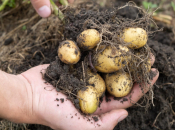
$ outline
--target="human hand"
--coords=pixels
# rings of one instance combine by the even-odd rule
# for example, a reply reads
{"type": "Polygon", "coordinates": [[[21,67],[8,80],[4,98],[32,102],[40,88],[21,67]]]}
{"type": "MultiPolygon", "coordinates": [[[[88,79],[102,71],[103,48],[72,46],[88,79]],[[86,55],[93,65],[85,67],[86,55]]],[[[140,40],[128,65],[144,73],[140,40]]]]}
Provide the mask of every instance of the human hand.
{"type": "MultiPolygon", "coordinates": [[[[50,16],[51,12],[50,4],[50,0],[31,0],[31,2],[36,11],[41,17],[45,18],[50,16]]],[[[73,0],[68,0],[69,3],[73,3],[75,1],[73,0]]]]}
{"type": "MultiPolygon", "coordinates": [[[[121,103],[121,102],[113,99],[113,97],[110,97],[111,101],[107,103],[104,99],[99,109],[95,112],[93,116],[87,116],[85,117],[78,112],[77,110],[69,100],[67,100],[65,95],[61,93],[56,91],[51,85],[47,84],[45,84],[40,73],[41,71],[46,69],[48,65],[42,65],[33,68],[25,72],[20,75],[21,79],[27,79],[28,83],[26,86],[30,87],[32,92],[27,92],[31,94],[32,98],[31,104],[27,107],[32,108],[32,115],[36,116],[35,120],[27,122],[28,123],[42,124],[48,126],[49,126],[54,129],[89,129],[110,129],[112,130],[117,124],[120,121],[127,117],[128,113],[124,109],[129,107],[133,104],[129,100],[125,102],[121,103]],[[96,122],[91,118],[96,115],[99,115],[99,120],[96,122]],[[64,99],[64,101],[62,104],[60,99],[64,99]],[[55,100],[59,98],[59,101],[55,100]]],[[[143,94],[138,84],[134,84],[132,92],[126,97],[128,97],[132,94],[131,98],[132,102],[137,102],[143,95],[143,94]]],[[[158,73],[152,81],[152,85],[154,84],[158,77],[158,73]]],[[[152,69],[152,71],[157,71],[154,69],[152,69]]],[[[145,90],[146,93],[149,90],[145,90]]]]}

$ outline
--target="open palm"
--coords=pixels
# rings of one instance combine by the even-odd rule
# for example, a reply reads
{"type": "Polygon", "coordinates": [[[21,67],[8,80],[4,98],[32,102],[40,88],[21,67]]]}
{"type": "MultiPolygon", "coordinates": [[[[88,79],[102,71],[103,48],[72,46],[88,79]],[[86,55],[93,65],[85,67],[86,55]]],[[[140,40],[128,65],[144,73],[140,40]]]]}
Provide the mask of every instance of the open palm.
{"type": "MultiPolygon", "coordinates": [[[[109,97],[111,101],[107,103],[104,99],[101,104],[100,108],[98,108],[94,115],[88,116],[81,115],[71,102],[71,101],[67,100],[65,95],[61,93],[56,91],[56,90],[52,85],[48,84],[46,84],[42,77],[41,71],[46,69],[49,65],[41,65],[36,67],[35,67],[21,74],[24,78],[25,77],[30,85],[32,93],[32,102],[30,105],[33,111],[33,114],[37,115],[38,119],[38,124],[42,124],[48,126],[49,126],[54,129],[77,129],[75,130],[84,129],[82,130],[89,129],[94,129],[94,128],[102,130],[103,129],[110,129],[112,130],[118,122],[124,119],[128,114],[126,110],[123,109],[130,107],[131,105],[132,107],[132,103],[137,102],[143,95],[143,94],[138,84],[134,84],[132,92],[127,97],[131,96],[131,100],[126,101],[122,103],[121,102],[122,99],[118,101],[119,100],[114,100],[113,96],[109,97]],[[99,119],[96,123],[93,119],[95,115],[99,115],[99,119]]],[[[154,84],[158,77],[158,73],[152,81],[152,85],[154,84]]],[[[153,72],[156,69],[152,69],[153,72]]]]}

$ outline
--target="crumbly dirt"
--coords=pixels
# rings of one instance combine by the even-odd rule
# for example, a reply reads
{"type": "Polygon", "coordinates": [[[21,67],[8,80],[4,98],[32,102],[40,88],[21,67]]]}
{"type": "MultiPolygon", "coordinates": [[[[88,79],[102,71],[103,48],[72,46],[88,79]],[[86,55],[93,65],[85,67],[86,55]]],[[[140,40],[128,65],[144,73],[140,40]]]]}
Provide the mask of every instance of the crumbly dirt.
{"type": "MultiPolygon", "coordinates": [[[[175,130],[175,113],[174,115],[175,107],[175,82],[175,42],[174,38],[173,27],[157,22],[157,26],[165,28],[162,32],[158,32],[149,39],[148,43],[153,53],[156,57],[156,61],[153,67],[158,69],[160,73],[159,78],[157,82],[153,87],[154,95],[154,106],[150,105],[146,112],[144,107],[135,106],[128,108],[129,116],[123,121],[118,124],[114,129],[117,130],[131,130],[135,129],[142,130],[158,130],[156,129],[165,130],[175,130]]],[[[28,27],[35,27],[39,32],[37,35],[33,28],[25,31],[18,30],[18,32],[14,36],[10,35],[9,40],[8,38],[2,42],[0,38],[1,45],[0,48],[1,52],[0,53],[1,59],[0,68],[5,71],[10,73],[17,74],[22,72],[30,68],[41,64],[50,63],[56,60],[58,44],[60,42],[65,38],[60,34],[55,35],[55,33],[58,29],[58,27],[54,30],[51,26],[50,27],[45,19],[41,21],[39,17],[36,17],[35,21],[31,21],[28,27]],[[35,26],[38,20],[42,26],[35,26]],[[14,45],[18,45],[24,45],[16,47],[13,49],[14,45]],[[24,40],[23,37],[31,39],[24,40]],[[7,54],[8,54],[10,58],[6,58],[7,54]],[[50,28],[53,31],[49,31],[50,28]],[[44,38],[40,36],[42,34],[44,38]]],[[[0,25],[0,36],[4,37],[3,32],[7,32],[11,31],[13,27],[18,26],[17,21],[23,16],[30,17],[35,16],[30,12],[31,14],[27,14],[22,13],[19,17],[15,19],[16,23],[15,25],[9,19],[13,16],[8,16],[3,18],[4,23],[5,30],[0,25]],[[10,24],[5,24],[9,22],[10,24]]],[[[121,17],[127,17],[134,18],[137,16],[138,12],[132,9],[129,11],[126,9],[120,12],[121,17]]],[[[23,128],[26,129],[34,129],[38,130],[42,129],[46,130],[50,130],[50,128],[39,125],[28,125],[23,128]]],[[[113,1],[113,5],[116,7],[124,5],[126,0],[123,2],[117,0],[117,2],[113,1]]],[[[51,16],[51,18],[47,20],[54,23],[51,24],[55,25],[54,22],[58,22],[55,17],[51,16]]],[[[16,124],[13,129],[21,129],[16,124]]],[[[109,1],[109,6],[105,8],[108,9],[112,6],[109,1]]],[[[70,35],[71,39],[76,37],[74,35],[70,35]]],[[[22,9],[19,11],[24,12],[26,8],[22,9]]],[[[60,28],[60,32],[64,32],[62,28],[60,28]]],[[[67,66],[62,64],[62,68],[64,71],[64,66],[67,66]]],[[[97,10],[96,5],[93,9],[97,10]]],[[[83,30],[79,30],[74,32],[75,33],[83,30]]],[[[6,128],[1,125],[2,129],[6,128]]],[[[141,1],[137,0],[137,4],[141,1]]],[[[87,9],[92,9],[91,6],[87,9]]],[[[116,101],[120,99],[115,98],[116,101]]],[[[143,106],[146,104],[142,104],[143,106]]]]}

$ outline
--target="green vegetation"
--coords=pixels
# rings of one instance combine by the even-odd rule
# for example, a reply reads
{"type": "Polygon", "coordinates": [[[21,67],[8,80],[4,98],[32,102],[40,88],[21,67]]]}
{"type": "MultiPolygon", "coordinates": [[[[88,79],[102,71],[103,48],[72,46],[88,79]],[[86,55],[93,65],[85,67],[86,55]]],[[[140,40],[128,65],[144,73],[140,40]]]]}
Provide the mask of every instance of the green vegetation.
{"type": "Polygon", "coordinates": [[[14,8],[16,6],[15,1],[16,0],[9,0],[7,4],[8,6],[14,8]]]}
{"type": "Polygon", "coordinates": [[[3,0],[1,5],[0,6],[0,11],[4,10],[4,9],[8,3],[10,1],[8,0],[3,0]]]}
{"type": "Polygon", "coordinates": [[[59,0],[60,3],[64,6],[68,6],[68,1],[66,0],[59,0]]]}
{"type": "Polygon", "coordinates": [[[143,5],[145,9],[150,9],[151,10],[158,7],[158,5],[157,4],[153,4],[152,2],[143,1],[142,4],[143,5]]]}
{"type": "Polygon", "coordinates": [[[171,5],[172,6],[174,11],[175,11],[175,4],[172,0],[171,5]]]}
{"type": "Polygon", "coordinates": [[[25,29],[27,28],[25,24],[23,27],[22,25],[22,30],[27,30],[25,29]]]}
{"type": "MultiPolygon", "coordinates": [[[[64,19],[64,14],[60,11],[58,7],[53,1],[54,0],[50,0],[51,5],[54,13],[56,16],[57,14],[61,21],[62,20],[64,19]]],[[[68,0],[66,0],[66,1],[67,1],[68,0]]]]}

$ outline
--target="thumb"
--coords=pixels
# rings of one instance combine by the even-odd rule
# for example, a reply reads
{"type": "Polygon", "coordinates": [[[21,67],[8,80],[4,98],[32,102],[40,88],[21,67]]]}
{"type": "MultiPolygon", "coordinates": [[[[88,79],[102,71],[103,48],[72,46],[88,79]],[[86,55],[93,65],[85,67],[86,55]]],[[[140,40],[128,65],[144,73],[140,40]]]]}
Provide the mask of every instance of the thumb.
{"type": "Polygon", "coordinates": [[[108,129],[113,130],[114,128],[118,123],[119,122],[123,120],[128,116],[128,112],[124,109],[116,109],[118,110],[113,110],[109,112],[102,115],[101,116],[101,120],[103,125],[101,125],[105,128],[103,129],[108,129]]]}
{"type": "Polygon", "coordinates": [[[50,16],[51,12],[50,5],[50,1],[48,0],[31,0],[31,2],[36,11],[41,17],[45,18],[50,16]]]}

